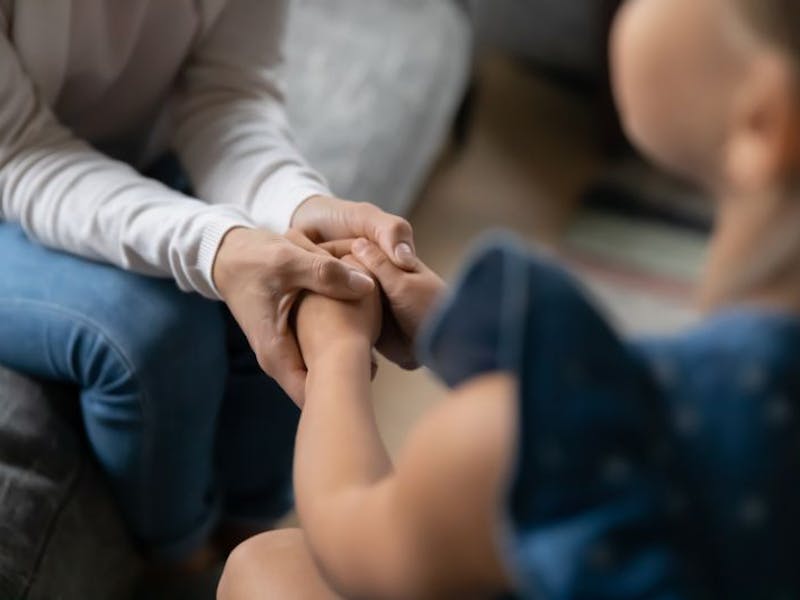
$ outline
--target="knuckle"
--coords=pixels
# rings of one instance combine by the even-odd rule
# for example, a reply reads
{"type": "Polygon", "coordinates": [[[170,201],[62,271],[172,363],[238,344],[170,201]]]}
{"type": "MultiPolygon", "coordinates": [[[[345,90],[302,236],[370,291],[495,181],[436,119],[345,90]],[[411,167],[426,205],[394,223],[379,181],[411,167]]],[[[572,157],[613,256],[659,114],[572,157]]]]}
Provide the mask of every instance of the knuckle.
{"type": "Polygon", "coordinates": [[[368,212],[373,213],[380,210],[376,205],[370,202],[359,202],[358,205],[359,209],[363,212],[368,212]]]}
{"type": "Polygon", "coordinates": [[[375,268],[380,269],[386,266],[389,262],[388,258],[381,249],[374,245],[370,245],[367,252],[367,255],[371,263],[375,268]]]}
{"type": "Polygon", "coordinates": [[[287,244],[283,243],[276,246],[272,251],[271,259],[274,264],[279,267],[285,267],[292,263],[295,255],[294,249],[287,244]]]}
{"type": "Polygon", "coordinates": [[[413,293],[412,287],[409,280],[408,276],[401,276],[392,282],[391,289],[391,293],[395,296],[402,298],[408,297],[409,295],[413,293]]]}
{"type": "Polygon", "coordinates": [[[412,231],[412,227],[409,221],[401,217],[397,217],[394,226],[397,231],[403,233],[409,233],[412,231]]]}
{"type": "Polygon", "coordinates": [[[289,228],[284,235],[285,239],[291,242],[295,243],[304,237],[305,237],[300,231],[294,228],[289,228]]]}
{"type": "Polygon", "coordinates": [[[383,212],[379,208],[371,203],[365,202],[361,202],[356,209],[362,218],[366,220],[371,220],[375,218],[383,212]]]}
{"type": "Polygon", "coordinates": [[[258,365],[264,372],[272,375],[273,373],[274,364],[272,359],[273,349],[272,345],[266,342],[261,342],[256,346],[255,353],[258,365]]]}
{"type": "Polygon", "coordinates": [[[320,283],[324,285],[329,285],[335,283],[338,269],[336,263],[330,260],[326,260],[320,257],[321,258],[315,258],[312,267],[315,279],[320,283]]]}
{"type": "Polygon", "coordinates": [[[386,231],[389,236],[394,239],[403,239],[409,237],[412,232],[412,228],[409,222],[403,218],[399,217],[392,217],[386,228],[386,231]]]}

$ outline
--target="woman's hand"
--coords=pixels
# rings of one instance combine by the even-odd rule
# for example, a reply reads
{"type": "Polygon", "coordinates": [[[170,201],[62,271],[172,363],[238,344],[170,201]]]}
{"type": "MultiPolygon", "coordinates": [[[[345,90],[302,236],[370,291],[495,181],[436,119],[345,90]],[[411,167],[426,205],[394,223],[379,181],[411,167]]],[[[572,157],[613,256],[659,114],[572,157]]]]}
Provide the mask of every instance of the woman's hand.
{"type": "Polygon", "coordinates": [[[263,370],[275,379],[297,404],[302,404],[304,395],[306,371],[294,334],[289,326],[289,316],[296,297],[303,290],[310,290],[326,296],[347,300],[357,299],[373,293],[375,289],[374,281],[360,270],[333,257],[297,231],[290,231],[284,237],[263,230],[236,228],[227,233],[218,251],[213,270],[214,281],[222,297],[245,334],[263,370]]]}
{"type": "Polygon", "coordinates": [[[288,326],[288,318],[298,293],[305,289],[330,297],[347,300],[363,297],[374,289],[374,282],[362,273],[349,267],[318,247],[316,243],[348,238],[365,237],[377,243],[382,250],[392,256],[391,263],[400,268],[413,268],[416,263],[412,228],[404,219],[384,212],[370,204],[352,202],[323,196],[313,196],[299,206],[292,219],[292,230],[285,236],[243,228],[231,230],[225,237],[216,256],[213,278],[218,290],[247,337],[262,368],[282,386],[295,402],[301,403],[304,395],[306,371],[294,334],[288,326]]]}
{"type": "Polygon", "coordinates": [[[379,282],[387,300],[388,314],[384,316],[383,328],[376,347],[386,357],[402,367],[410,369],[418,367],[414,352],[414,343],[422,323],[437,301],[445,293],[446,285],[438,276],[418,259],[413,260],[413,266],[408,270],[398,269],[388,258],[381,248],[366,239],[361,238],[353,242],[351,248],[354,256],[379,282]]]}
{"type": "Polygon", "coordinates": [[[405,219],[385,212],[370,203],[355,202],[323,196],[313,196],[300,205],[295,212],[292,221],[292,228],[300,231],[310,239],[317,243],[346,239],[361,238],[369,239],[378,246],[394,265],[402,269],[414,269],[417,262],[415,253],[412,227],[405,219]]]}

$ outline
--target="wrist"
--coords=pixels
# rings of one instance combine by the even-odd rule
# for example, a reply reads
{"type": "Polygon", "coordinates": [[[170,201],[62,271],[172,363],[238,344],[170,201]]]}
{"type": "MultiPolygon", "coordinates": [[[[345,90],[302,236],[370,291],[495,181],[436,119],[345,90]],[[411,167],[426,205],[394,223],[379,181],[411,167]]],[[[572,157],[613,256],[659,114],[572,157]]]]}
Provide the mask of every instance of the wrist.
{"type": "Polygon", "coordinates": [[[318,227],[320,220],[324,219],[327,214],[327,210],[331,202],[336,200],[333,197],[322,194],[317,194],[305,198],[294,210],[290,220],[290,227],[313,234],[318,227]]]}
{"type": "Polygon", "coordinates": [[[365,361],[368,366],[371,361],[372,344],[367,336],[354,333],[349,333],[337,336],[333,339],[329,338],[323,342],[313,345],[310,349],[304,348],[304,359],[309,371],[323,364],[333,362],[340,364],[344,361],[365,361]]]}
{"type": "Polygon", "coordinates": [[[240,256],[243,249],[246,243],[246,238],[251,229],[247,227],[242,226],[232,228],[227,231],[220,241],[212,267],[212,280],[222,298],[225,299],[227,290],[230,284],[232,277],[236,269],[231,267],[236,256],[240,256]]]}

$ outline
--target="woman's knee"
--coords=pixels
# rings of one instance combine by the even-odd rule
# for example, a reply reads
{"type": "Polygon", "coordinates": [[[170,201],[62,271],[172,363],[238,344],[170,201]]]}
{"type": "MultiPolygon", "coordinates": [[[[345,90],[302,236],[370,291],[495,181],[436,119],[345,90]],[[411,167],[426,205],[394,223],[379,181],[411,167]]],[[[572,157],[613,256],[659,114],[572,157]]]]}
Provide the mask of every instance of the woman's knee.
{"type": "Polygon", "coordinates": [[[156,551],[175,556],[201,539],[214,520],[218,502],[214,482],[213,453],[219,410],[223,400],[227,373],[224,327],[220,306],[198,297],[192,297],[154,281],[131,285],[124,283],[115,288],[124,318],[86,326],[85,365],[90,373],[83,382],[82,407],[88,437],[122,504],[123,510],[138,539],[156,551]]]}
{"type": "Polygon", "coordinates": [[[98,307],[94,332],[104,338],[98,347],[97,364],[92,365],[92,356],[87,360],[89,373],[108,375],[91,382],[91,387],[102,395],[112,394],[115,387],[137,388],[141,394],[157,399],[155,410],[198,411],[205,402],[215,406],[222,400],[227,372],[225,324],[221,305],[198,296],[181,292],[171,282],[145,278],[121,272],[114,277],[116,281],[98,307]],[[116,361],[115,368],[104,370],[102,363],[107,360],[116,361]]]}
{"type": "Polygon", "coordinates": [[[4,356],[13,368],[40,376],[74,382],[84,389],[91,388],[103,395],[114,395],[118,388],[144,382],[156,384],[155,394],[166,388],[171,394],[188,389],[222,390],[227,371],[225,322],[221,305],[198,296],[181,292],[172,281],[147,277],[44,248],[28,240],[18,226],[0,223],[0,254],[9,258],[0,265],[0,356],[4,356]]]}

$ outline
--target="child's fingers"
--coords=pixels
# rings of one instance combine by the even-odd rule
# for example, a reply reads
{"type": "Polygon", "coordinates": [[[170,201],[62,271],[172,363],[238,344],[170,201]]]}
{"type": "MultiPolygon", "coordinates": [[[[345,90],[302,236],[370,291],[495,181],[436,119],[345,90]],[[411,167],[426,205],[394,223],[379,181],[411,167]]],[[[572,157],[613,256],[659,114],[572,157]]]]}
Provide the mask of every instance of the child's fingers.
{"type": "Polygon", "coordinates": [[[351,248],[356,238],[349,238],[347,239],[343,239],[326,242],[319,244],[319,247],[332,255],[336,258],[342,258],[351,253],[351,248]]]}
{"type": "Polygon", "coordinates": [[[302,232],[295,229],[289,229],[286,233],[284,237],[297,246],[309,252],[327,256],[334,253],[327,250],[323,245],[315,243],[302,232]]]}
{"type": "Polygon", "coordinates": [[[347,254],[340,259],[340,261],[359,270],[359,271],[364,273],[368,276],[371,276],[369,269],[358,260],[353,254],[348,252],[347,254]]]}

